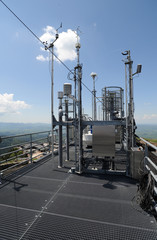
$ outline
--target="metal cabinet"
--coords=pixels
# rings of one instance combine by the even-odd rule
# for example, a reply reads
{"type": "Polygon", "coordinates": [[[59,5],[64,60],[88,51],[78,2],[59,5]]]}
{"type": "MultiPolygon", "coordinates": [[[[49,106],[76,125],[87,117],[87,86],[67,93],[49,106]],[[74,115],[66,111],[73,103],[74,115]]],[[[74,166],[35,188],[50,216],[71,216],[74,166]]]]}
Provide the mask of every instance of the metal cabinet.
{"type": "Polygon", "coordinates": [[[115,126],[111,125],[107,125],[109,126],[93,126],[93,156],[104,157],[115,157],[115,126]]]}

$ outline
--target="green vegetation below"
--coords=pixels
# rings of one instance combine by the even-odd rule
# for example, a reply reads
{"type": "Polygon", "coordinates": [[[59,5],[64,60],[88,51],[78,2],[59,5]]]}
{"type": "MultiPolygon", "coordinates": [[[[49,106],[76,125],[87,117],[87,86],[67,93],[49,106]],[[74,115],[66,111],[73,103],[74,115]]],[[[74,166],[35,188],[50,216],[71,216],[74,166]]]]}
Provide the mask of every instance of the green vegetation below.
{"type": "Polygon", "coordinates": [[[157,124],[151,124],[153,125],[145,124],[138,124],[137,127],[136,134],[140,137],[144,137],[142,138],[149,139],[150,141],[154,140],[152,141],[157,141],[157,124]]]}
{"type": "Polygon", "coordinates": [[[148,139],[146,138],[145,140],[152,143],[153,144],[157,146],[157,139],[148,139]]]}
{"type": "Polygon", "coordinates": [[[24,123],[1,123],[0,121],[0,136],[10,136],[20,134],[26,134],[36,132],[46,131],[50,131],[51,129],[51,124],[37,123],[28,123],[30,124],[24,123]]]}

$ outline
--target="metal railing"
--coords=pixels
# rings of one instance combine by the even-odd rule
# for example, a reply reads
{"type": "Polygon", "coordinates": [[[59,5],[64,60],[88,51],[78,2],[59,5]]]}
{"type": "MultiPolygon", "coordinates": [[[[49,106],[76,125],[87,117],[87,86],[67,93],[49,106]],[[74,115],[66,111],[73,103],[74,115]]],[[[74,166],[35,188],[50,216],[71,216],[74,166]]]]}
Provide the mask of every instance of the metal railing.
{"type": "Polygon", "coordinates": [[[152,196],[154,203],[154,208],[157,213],[157,202],[155,200],[156,196],[157,198],[157,147],[149,142],[142,138],[139,139],[145,144],[145,149],[144,166],[144,172],[148,173],[149,174],[150,174],[154,181],[154,190],[152,194],[152,196]],[[150,155],[149,147],[150,148],[153,150],[154,150],[155,154],[155,159],[156,161],[154,161],[150,155]]]}
{"type": "Polygon", "coordinates": [[[27,134],[22,134],[18,135],[1,137],[0,148],[0,176],[5,175],[7,175],[27,164],[31,164],[35,161],[37,161],[43,157],[49,154],[50,154],[51,148],[51,138],[50,131],[44,131],[40,132],[36,132],[27,134]]]}

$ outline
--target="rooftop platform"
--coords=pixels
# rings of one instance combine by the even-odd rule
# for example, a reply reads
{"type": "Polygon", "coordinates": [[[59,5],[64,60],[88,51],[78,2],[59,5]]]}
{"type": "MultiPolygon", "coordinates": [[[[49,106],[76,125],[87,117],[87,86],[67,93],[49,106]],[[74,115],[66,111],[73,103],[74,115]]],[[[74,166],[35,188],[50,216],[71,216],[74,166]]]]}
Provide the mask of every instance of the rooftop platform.
{"type": "Polygon", "coordinates": [[[68,173],[70,167],[74,165],[74,161],[65,162],[65,167],[61,169],[57,169],[57,160],[58,156],[55,156],[55,162],[53,165],[51,157],[48,157],[43,160],[28,167],[21,171],[13,177],[3,181],[0,190],[0,239],[7,240],[20,239],[35,240],[68,239],[88,239],[92,240],[96,239],[119,240],[121,239],[130,240],[140,239],[145,240],[157,240],[157,224],[155,218],[142,211],[139,206],[135,205],[132,200],[136,193],[137,189],[136,182],[131,179],[121,175],[107,175],[86,174],[80,175],[68,173]]]}

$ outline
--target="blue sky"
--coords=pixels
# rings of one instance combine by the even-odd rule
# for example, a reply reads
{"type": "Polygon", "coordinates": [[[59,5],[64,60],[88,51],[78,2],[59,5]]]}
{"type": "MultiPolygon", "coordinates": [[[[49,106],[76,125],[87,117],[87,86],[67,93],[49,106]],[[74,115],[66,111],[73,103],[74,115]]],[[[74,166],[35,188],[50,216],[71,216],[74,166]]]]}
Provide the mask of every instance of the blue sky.
{"type": "MultiPolygon", "coordinates": [[[[157,123],[157,79],[156,75],[157,63],[157,0],[81,0],[32,0],[3,0],[31,30],[39,37],[46,33],[52,36],[44,35],[47,37],[53,38],[54,29],[59,27],[62,21],[63,27],[59,31],[61,34],[55,49],[56,53],[71,70],[76,64],[74,48],[75,35],[71,30],[76,30],[79,25],[81,30],[80,39],[81,44],[80,55],[80,60],[83,65],[83,81],[92,91],[92,80],[90,74],[92,72],[96,72],[98,77],[96,84],[97,96],[101,96],[101,89],[106,86],[116,86],[125,87],[125,76],[123,58],[121,51],[130,50],[133,62],[133,72],[136,72],[136,64],[142,64],[142,72],[139,76],[134,78],[134,89],[135,117],[137,123],[157,123]]],[[[51,122],[50,113],[51,75],[50,70],[49,55],[40,49],[42,46],[31,34],[0,2],[0,31],[1,31],[0,44],[0,122],[51,122]]],[[[57,92],[63,90],[63,85],[67,80],[68,71],[59,62],[55,61],[54,66],[54,105],[56,115],[58,106],[57,92]]],[[[91,115],[91,102],[92,98],[91,93],[83,87],[83,103],[84,111],[91,115]]]]}

